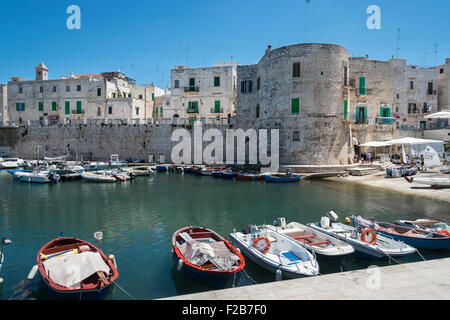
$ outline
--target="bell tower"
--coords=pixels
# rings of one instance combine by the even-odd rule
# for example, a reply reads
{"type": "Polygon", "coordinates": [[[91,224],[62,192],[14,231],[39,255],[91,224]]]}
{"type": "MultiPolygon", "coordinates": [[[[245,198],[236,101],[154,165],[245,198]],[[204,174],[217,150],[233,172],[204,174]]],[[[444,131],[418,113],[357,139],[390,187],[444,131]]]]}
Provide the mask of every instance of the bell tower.
{"type": "Polygon", "coordinates": [[[36,80],[48,80],[48,69],[42,61],[36,68],[36,80]]]}

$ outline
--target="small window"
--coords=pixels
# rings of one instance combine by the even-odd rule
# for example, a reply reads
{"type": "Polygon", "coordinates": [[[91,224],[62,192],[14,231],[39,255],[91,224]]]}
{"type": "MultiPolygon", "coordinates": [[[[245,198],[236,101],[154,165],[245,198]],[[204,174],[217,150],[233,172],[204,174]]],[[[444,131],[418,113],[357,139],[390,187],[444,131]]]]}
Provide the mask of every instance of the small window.
{"type": "Polygon", "coordinates": [[[21,87],[19,87],[19,94],[22,94],[23,92],[23,88],[21,87]]]}
{"type": "Polygon", "coordinates": [[[139,115],[139,108],[136,108],[136,115],[139,115]]]}
{"type": "Polygon", "coordinates": [[[260,118],[260,106],[259,103],[256,107],[256,118],[260,118]]]}
{"type": "Polygon", "coordinates": [[[410,81],[410,89],[413,90],[414,88],[414,81],[410,81]]]}
{"type": "Polygon", "coordinates": [[[77,91],[80,92],[81,90],[81,85],[77,85],[77,91]]]}
{"type": "Polygon", "coordinates": [[[97,116],[100,117],[101,117],[101,107],[98,107],[97,112],[97,116]]]}
{"type": "Polygon", "coordinates": [[[179,80],[175,80],[174,85],[175,88],[179,88],[179,80]]]}
{"type": "Polygon", "coordinates": [[[214,77],[214,87],[220,87],[220,77],[216,76],[218,77],[214,77]]]}
{"type": "Polygon", "coordinates": [[[258,76],[257,83],[257,89],[259,92],[261,83],[261,78],[259,77],[258,76]]]}
{"type": "Polygon", "coordinates": [[[143,99],[143,95],[139,95],[139,99],[143,100],[141,99],[143,99]]]}
{"type": "Polygon", "coordinates": [[[348,68],[346,65],[344,68],[344,86],[347,86],[348,84],[348,68]]]}
{"type": "Polygon", "coordinates": [[[433,82],[428,82],[428,90],[427,94],[430,95],[434,94],[433,93],[433,82]]]}
{"type": "Polygon", "coordinates": [[[112,106],[108,107],[108,114],[111,115],[112,115],[112,107],[110,107],[112,106]]]}
{"type": "Polygon", "coordinates": [[[57,91],[57,87],[55,86],[53,86],[53,92],[56,92],[57,91]]]}
{"type": "Polygon", "coordinates": [[[396,99],[400,99],[400,94],[397,93],[396,97],[398,98],[396,99]]]}
{"type": "Polygon", "coordinates": [[[300,77],[301,71],[301,63],[299,62],[295,62],[297,63],[293,63],[293,77],[296,78],[300,77]]]}
{"type": "Polygon", "coordinates": [[[440,74],[443,74],[444,72],[444,68],[441,68],[440,70],[440,74]]]}
{"type": "Polygon", "coordinates": [[[44,87],[42,86],[40,86],[40,93],[43,93],[44,91],[44,87]]]}
{"type": "Polygon", "coordinates": [[[156,94],[152,93],[152,101],[154,101],[155,95],[156,94]]]}
{"type": "Polygon", "coordinates": [[[247,81],[242,81],[241,84],[241,92],[244,93],[251,93],[252,91],[252,81],[250,80],[245,80],[247,81]]]}
{"type": "Polygon", "coordinates": [[[298,142],[300,141],[300,137],[299,136],[300,132],[298,131],[293,131],[293,141],[298,142]]]}
{"type": "Polygon", "coordinates": [[[113,92],[112,94],[112,98],[116,98],[116,93],[113,92]]]}
{"type": "Polygon", "coordinates": [[[66,92],[70,92],[70,86],[66,86],[66,92]]]}
{"type": "Polygon", "coordinates": [[[43,111],[44,107],[44,106],[43,102],[39,102],[38,107],[38,111],[43,111]]]}
{"type": "Polygon", "coordinates": [[[52,111],[57,111],[57,102],[52,102],[52,111]]]}
{"type": "Polygon", "coordinates": [[[102,88],[97,88],[97,96],[101,96],[102,94],[102,88]]]}

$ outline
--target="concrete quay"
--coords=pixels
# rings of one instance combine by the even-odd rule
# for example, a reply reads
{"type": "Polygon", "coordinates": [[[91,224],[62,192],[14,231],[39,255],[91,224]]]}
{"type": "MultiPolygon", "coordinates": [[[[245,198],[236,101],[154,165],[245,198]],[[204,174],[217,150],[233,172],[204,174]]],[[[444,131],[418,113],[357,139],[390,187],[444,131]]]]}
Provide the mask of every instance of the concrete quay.
{"type": "Polygon", "coordinates": [[[403,264],[338,273],[308,278],[304,278],[264,284],[213,291],[167,298],[161,300],[300,300],[446,300],[450,299],[450,258],[403,264]]]}

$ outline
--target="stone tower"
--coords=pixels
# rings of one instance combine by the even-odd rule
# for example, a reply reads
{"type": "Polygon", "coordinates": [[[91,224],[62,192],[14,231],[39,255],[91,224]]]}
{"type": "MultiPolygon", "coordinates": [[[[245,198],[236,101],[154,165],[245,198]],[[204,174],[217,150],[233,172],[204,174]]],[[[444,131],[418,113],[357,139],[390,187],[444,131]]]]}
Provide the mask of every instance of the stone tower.
{"type": "Polygon", "coordinates": [[[48,69],[42,61],[36,68],[36,80],[48,80],[48,69]]]}

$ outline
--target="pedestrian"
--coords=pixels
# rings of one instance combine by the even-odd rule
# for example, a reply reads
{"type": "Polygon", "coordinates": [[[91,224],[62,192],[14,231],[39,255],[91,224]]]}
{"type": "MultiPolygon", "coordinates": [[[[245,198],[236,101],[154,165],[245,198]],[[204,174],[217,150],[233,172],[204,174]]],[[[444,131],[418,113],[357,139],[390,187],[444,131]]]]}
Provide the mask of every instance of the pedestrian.
{"type": "Polygon", "coordinates": [[[421,155],[421,171],[424,171],[424,155],[421,155]]]}

